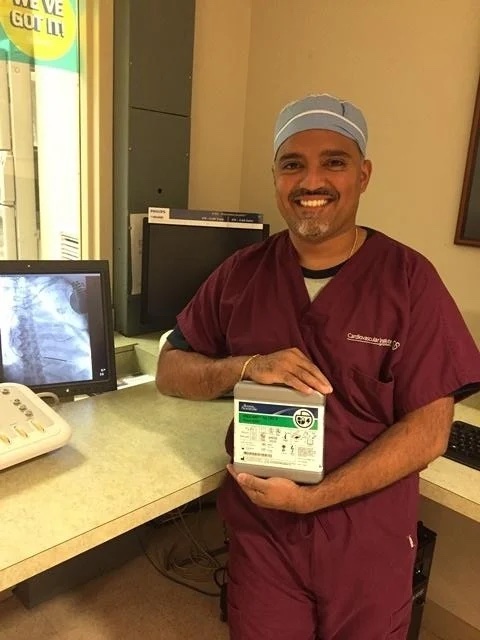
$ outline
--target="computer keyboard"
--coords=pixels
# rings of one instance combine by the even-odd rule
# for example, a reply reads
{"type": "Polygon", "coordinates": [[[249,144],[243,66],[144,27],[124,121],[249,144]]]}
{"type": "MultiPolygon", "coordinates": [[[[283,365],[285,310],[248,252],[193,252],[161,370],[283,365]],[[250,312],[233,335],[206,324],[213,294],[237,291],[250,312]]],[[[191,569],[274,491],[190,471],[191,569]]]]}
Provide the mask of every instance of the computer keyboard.
{"type": "Polygon", "coordinates": [[[447,450],[444,454],[445,457],[475,469],[480,470],[480,427],[458,420],[453,422],[447,450]]]}

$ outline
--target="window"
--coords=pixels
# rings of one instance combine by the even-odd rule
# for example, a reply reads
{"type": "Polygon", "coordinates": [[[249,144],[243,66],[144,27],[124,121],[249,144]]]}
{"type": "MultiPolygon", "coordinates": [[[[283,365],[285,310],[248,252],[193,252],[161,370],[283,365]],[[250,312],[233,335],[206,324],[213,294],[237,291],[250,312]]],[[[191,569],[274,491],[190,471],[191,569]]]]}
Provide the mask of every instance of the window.
{"type": "Polygon", "coordinates": [[[80,110],[77,0],[4,0],[0,4],[0,259],[80,259],[81,220],[80,183],[80,110]]]}

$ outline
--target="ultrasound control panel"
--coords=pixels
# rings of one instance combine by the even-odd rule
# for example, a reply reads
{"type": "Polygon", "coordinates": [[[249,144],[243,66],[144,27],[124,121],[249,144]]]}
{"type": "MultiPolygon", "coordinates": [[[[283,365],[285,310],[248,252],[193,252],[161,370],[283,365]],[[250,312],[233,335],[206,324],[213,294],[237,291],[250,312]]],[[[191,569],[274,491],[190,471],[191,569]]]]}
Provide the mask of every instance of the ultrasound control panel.
{"type": "Polygon", "coordinates": [[[71,427],[61,416],[28,387],[15,383],[0,383],[0,470],[56,449],[67,443],[71,436],[71,427]]]}

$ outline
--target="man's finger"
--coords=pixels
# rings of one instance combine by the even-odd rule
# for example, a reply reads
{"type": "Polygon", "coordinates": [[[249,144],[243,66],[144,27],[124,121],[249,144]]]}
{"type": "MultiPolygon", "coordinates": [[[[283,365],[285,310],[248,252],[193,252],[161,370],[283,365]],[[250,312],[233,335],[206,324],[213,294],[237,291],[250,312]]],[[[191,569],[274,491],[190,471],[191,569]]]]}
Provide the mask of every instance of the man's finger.
{"type": "Polygon", "coordinates": [[[255,491],[263,492],[267,481],[263,479],[257,477],[243,472],[239,473],[236,472],[231,464],[227,464],[227,469],[230,473],[235,479],[238,483],[243,488],[255,491]]]}
{"type": "Polygon", "coordinates": [[[246,473],[242,472],[237,475],[237,481],[242,487],[256,491],[262,491],[262,484],[266,482],[265,480],[256,477],[246,473]]]}

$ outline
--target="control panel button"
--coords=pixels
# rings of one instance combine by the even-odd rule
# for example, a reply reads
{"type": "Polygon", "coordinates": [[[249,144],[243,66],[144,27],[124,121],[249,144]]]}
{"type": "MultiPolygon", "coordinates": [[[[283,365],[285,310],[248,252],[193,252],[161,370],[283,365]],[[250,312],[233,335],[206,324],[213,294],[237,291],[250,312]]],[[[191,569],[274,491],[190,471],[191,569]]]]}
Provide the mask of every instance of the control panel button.
{"type": "Polygon", "coordinates": [[[46,430],[42,424],[35,420],[31,420],[30,422],[35,429],[42,432],[45,432],[46,430]]]}

